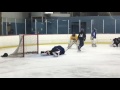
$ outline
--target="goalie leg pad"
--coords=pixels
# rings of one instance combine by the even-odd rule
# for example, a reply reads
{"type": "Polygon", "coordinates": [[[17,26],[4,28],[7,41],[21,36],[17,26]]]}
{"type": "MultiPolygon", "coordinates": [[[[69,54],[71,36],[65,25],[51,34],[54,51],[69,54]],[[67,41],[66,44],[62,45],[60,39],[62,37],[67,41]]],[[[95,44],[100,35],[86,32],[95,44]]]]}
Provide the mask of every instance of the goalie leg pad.
{"type": "Polygon", "coordinates": [[[57,57],[60,55],[60,51],[55,51],[57,52],[53,52],[53,54],[56,58],[57,57]]]}

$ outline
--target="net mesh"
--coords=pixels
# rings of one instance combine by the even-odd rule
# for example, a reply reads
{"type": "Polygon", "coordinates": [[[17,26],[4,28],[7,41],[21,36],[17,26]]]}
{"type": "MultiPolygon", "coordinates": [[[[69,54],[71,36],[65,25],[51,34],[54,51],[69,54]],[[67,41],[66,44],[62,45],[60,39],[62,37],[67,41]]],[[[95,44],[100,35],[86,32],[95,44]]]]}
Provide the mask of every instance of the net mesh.
{"type": "Polygon", "coordinates": [[[19,38],[19,44],[17,48],[13,53],[8,56],[10,57],[24,57],[26,53],[27,54],[31,54],[38,53],[38,35],[20,35],[19,38]],[[33,46],[35,47],[30,47],[33,46]]]}

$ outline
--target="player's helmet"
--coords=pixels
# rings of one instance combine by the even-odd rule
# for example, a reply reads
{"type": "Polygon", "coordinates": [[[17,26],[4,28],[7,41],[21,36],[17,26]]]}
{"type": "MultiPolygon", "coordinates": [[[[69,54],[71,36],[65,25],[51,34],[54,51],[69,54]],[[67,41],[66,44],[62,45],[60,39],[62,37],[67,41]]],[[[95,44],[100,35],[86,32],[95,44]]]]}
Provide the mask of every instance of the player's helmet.
{"type": "Polygon", "coordinates": [[[84,32],[84,30],[85,29],[81,28],[81,31],[84,32]]]}
{"type": "Polygon", "coordinates": [[[95,31],[96,31],[96,28],[92,29],[95,31]]]}
{"type": "Polygon", "coordinates": [[[85,31],[81,30],[80,33],[83,33],[85,31]]]}
{"type": "Polygon", "coordinates": [[[77,34],[73,33],[72,36],[75,36],[77,34]]]}

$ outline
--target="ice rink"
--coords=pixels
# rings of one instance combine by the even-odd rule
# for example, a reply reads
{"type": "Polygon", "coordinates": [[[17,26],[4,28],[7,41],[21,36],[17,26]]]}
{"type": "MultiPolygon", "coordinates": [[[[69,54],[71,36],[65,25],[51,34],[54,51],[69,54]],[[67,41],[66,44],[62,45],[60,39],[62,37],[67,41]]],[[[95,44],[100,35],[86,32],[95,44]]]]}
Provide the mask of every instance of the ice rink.
{"type": "MultiPolygon", "coordinates": [[[[110,47],[110,46],[106,44],[102,45],[97,45],[97,47],[91,47],[91,45],[89,44],[85,44],[85,46],[83,47],[81,52],[78,52],[76,47],[75,45],[70,49],[65,53],[67,54],[58,57],[48,56],[40,56],[40,54],[34,55],[28,55],[24,58],[1,58],[0,56],[0,78],[120,78],[120,47],[110,47]]],[[[7,49],[0,49],[0,55],[1,55],[6,52],[9,54],[10,54],[17,48],[11,48],[7,49]]],[[[48,50],[52,48],[52,47],[56,45],[40,45],[40,48],[39,46],[40,51],[44,50],[48,50]]],[[[63,44],[62,45],[66,50],[67,45],[63,44]]]]}

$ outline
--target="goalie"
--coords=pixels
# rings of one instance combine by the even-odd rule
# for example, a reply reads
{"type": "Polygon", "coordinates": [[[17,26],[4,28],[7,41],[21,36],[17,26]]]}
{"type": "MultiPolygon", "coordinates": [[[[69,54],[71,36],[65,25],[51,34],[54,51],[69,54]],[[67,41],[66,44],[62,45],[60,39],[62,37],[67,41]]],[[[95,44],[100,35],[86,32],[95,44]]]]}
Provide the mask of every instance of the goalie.
{"type": "Polygon", "coordinates": [[[68,49],[70,49],[74,43],[75,44],[77,45],[78,37],[75,33],[74,33],[70,36],[70,40],[68,45],[68,49]]]}
{"type": "Polygon", "coordinates": [[[96,47],[97,46],[96,43],[96,30],[95,27],[91,34],[91,37],[92,47],[96,47]]]}
{"type": "Polygon", "coordinates": [[[51,50],[43,51],[41,51],[41,55],[44,56],[48,56],[52,55],[56,57],[59,57],[57,56],[65,54],[65,49],[61,46],[54,46],[51,50]]]}

